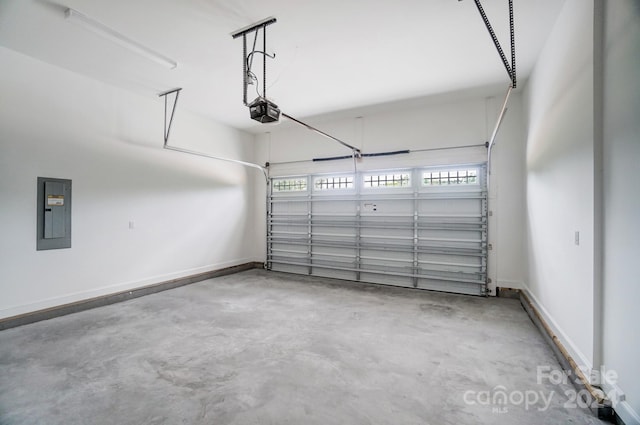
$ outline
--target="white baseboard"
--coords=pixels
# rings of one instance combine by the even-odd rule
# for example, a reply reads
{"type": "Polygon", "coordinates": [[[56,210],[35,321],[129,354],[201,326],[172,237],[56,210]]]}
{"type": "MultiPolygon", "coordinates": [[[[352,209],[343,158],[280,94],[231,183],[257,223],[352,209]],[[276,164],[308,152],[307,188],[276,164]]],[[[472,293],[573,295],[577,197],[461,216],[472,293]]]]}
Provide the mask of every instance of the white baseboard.
{"type": "MultiPolygon", "coordinates": [[[[153,276],[138,280],[118,283],[88,290],[63,295],[40,300],[26,304],[4,308],[0,310],[0,319],[3,319],[69,304],[103,296],[114,294],[172,280],[209,272],[255,261],[253,258],[244,258],[236,260],[199,267],[161,275],[153,276]]],[[[264,260],[258,260],[259,263],[264,260]]]]}
{"type": "Polygon", "coordinates": [[[593,363],[576,345],[572,340],[562,329],[540,302],[524,282],[521,289],[529,299],[542,318],[546,323],[579,367],[583,368],[584,373],[588,379],[591,375],[591,371],[593,367],[593,363]]]}
{"type": "Polygon", "coordinates": [[[619,417],[624,421],[625,425],[640,425],[640,415],[636,412],[635,412],[631,406],[626,400],[617,404],[614,410],[619,417]]]}
{"type": "Polygon", "coordinates": [[[620,400],[620,396],[624,394],[624,392],[616,383],[603,383],[602,388],[605,393],[612,403],[612,406],[617,415],[624,421],[625,425],[640,425],[640,416],[625,399],[620,400]]]}
{"type": "MultiPolygon", "coordinates": [[[[544,307],[537,298],[530,290],[524,282],[521,291],[525,294],[542,319],[555,335],[566,350],[573,359],[580,367],[584,367],[583,373],[589,380],[592,376],[591,372],[593,367],[592,362],[581,352],[544,307]]],[[[624,398],[624,392],[616,383],[611,384],[603,382],[601,386],[607,397],[611,401],[613,409],[626,425],[640,425],[640,416],[624,398]]]]}

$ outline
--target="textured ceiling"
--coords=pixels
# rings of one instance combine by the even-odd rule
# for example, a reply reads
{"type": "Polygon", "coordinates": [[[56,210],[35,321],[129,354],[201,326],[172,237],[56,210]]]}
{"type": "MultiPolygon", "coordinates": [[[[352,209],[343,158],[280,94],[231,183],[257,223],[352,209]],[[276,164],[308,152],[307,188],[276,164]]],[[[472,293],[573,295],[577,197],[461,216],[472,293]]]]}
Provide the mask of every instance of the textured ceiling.
{"type": "MultiPolygon", "coordinates": [[[[63,68],[149,97],[176,87],[182,87],[180,106],[211,117],[220,122],[234,127],[257,131],[259,125],[249,119],[247,109],[242,104],[242,40],[230,37],[232,32],[269,16],[277,17],[277,22],[267,28],[267,51],[277,55],[267,63],[267,96],[279,105],[284,112],[301,118],[344,110],[398,102],[449,92],[503,84],[506,89],[509,82],[507,74],[472,0],[301,0],[65,0],[61,2],[42,0],[0,0],[0,45],[63,68]],[[66,20],[64,11],[71,7],[132,39],[178,62],[177,69],[168,69],[66,20]]],[[[527,77],[563,3],[557,0],[514,0],[518,75],[520,82],[527,77]]],[[[508,0],[483,0],[482,4],[505,50],[509,56],[508,0]]],[[[254,68],[261,82],[262,58],[256,54],[254,68]]],[[[255,86],[249,86],[249,101],[256,97],[255,86]]]]}

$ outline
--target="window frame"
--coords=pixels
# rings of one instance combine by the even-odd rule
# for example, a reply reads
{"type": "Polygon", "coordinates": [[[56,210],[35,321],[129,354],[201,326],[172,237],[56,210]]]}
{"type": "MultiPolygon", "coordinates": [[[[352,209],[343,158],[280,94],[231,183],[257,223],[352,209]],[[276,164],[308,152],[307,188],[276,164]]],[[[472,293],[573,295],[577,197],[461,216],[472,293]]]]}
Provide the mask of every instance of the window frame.
{"type": "Polygon", "coordinates": [[[443,167],[424,169],[420,171],[420,186],[423,188],[439,188],[443,187],[452,188],[456,187],[473,189],[472,188],[481,187],[482,181],[482,169],[478,166],[470,166],[450,168],[443,167]],[[428,179],[432,181],[437,180],[441,182],[437,184],[424,182],[428,179]],[[469,178],[474,178],[475,182],[469,182],[469,178]],[[466,175],[462,176],[458,174],[463,171],[466,175]],[[446,176],[442,176],[443,172],[448,174],[446,176]],[[472,171],[475,175],[469,175],[472,171]],[[455,173],[458,175],[452,176],[451,174],[455,173]],[[434,178],[434,174],[438,174],[438,176],[434,178]],[[466,178],[466,182],[460,180],[466,178]],[[425,177],[428,173],[429,177],[425,177]],[[457,183],[453,180],[458,180],[457,183]],[[446,182],[442,183],[444,179],[446,182]]]}
{"type": "MultiPolygon", "coordinates": [[[[361,182],[363,190],[367,191],[371,190],[375,191],[384,190],[389,190],[393,191],[410,189],[413,185],[413,178],[411,170],[382,170],[378,172],[366,172],[362,173],[362,178],[361,182]],[[380,181],[380,177],[386,177],[385,181],[388,181],[388,177],[392,177],[392,181],[394,181],[396,176],[400,176],[400,185],[379,185],[380,181]],[[378,179],[378,185],[374,186],[373,184],[369,186],[367,184],[367,178],[371,178],[376,176],[378,179]],[[402,184],[402,182],[406,182],[406,184],[402,184]]],[[[372,179],[370,183],[374,183],[372,179]]]]}
{"type": "Polygon", "coordinates": [[[285,177],[276,177],[271,179],[271,192],[274,196],[291,195],[296,195],[305,194],[309,193],[309,176],[287,176],[285,177]],[[277,182],[284,182],[287,181],[291,182],[295,181],[300,182],[304,181],[304,188],[289,190],[282,190],[276,189],[277,182]]]}
{"type": "Polygon", "coordinates": [[[313,175],[311,185],[312,192],[317,193],[330,193],[334,194],[339,193],[349,193],[355,191],[357,182],[356,175],[352,173],[347,174],[343,173],[330,173],[332,174],[313,175]],[[332,179],[332,181],[326,183],[326,187],[322,187],[323,183],[317,184],[324,179],[332,179]],[[334,181],[337,179],[351,180],[344,182],[345,186],[340,186],[344,183],[334,181]]]}

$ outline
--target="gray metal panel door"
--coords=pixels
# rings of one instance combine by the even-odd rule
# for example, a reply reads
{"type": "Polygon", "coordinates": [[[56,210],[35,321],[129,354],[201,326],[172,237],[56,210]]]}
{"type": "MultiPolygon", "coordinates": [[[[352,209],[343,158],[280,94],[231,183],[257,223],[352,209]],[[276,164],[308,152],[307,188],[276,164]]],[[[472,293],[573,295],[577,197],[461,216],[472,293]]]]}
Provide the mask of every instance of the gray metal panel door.
{"type": "Polygon", "coordinates": [[[268,249],[267,267],[273,270],[399,286],[412,287],[485,296],[487,279],[487,197],[485,164],[436,167],[271,178],[268,199],[267,233],[268,249]]]}

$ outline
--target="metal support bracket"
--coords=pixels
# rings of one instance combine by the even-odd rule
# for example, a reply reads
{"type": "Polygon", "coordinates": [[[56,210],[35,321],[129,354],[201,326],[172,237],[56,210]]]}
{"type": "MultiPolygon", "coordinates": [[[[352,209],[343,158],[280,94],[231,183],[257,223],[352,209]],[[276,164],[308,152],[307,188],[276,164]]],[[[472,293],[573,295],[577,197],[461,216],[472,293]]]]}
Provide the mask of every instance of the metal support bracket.
{"type": "Polygon", "coordinates": [[[164,144],[166,148],[169,139],[170,131],[174,116],[180,92],[183,88],[176,88],[159,94],[158,97],[164,97],[164,144]],[[168,121],[167,119],[168,105],[168,95],[172,94],[175,93],[175,97],[173,102],[173,106],[171,109],[171,114],[168,121]]]}
{"type": "MultiPolygon", "coordinates": [[[[233,32],[231,35],[233,39],[242,37],[243,43],[242,55],[243,77],[243,105],[250,106],[248,102],[248,85],[257,80],[251,69],[253,62],[253,54],[261,54],[263,57],[263,71],[262,94],[257,89],[259,98],[269,101],[266,93],[267,85],[266,77],[267,73],[266,64],[267,58],[275,58],[275,54],[271,55],[266,52],[267,41],[266,36],[266,27],[277,22],[276,17],[270,17],[233,32]],[[248,54],[247,41],[247,35],[255,31],[255,36],[251,52],[248,54]],[[256,46],[259,30],[262,30],[263,40],[263,51],[256,50],[256,46]]],[[[278,111],[278,114],[283,116],[294,122],[303,126],[325,137],[333,140],[350,149],[354,160],[354,169],[356,158],[361,158],[362,154],[359,148],[353,146],[312,126],[301,121],[285,113],[278,111]]]]}
{"type": "Polygon", "coordinates": [[[481,4],[481,0],[474,0],[477,8],[480,14],[491,37],[511,81],[512,88],[516,88],[517,83],[516,74],[515,45],[514,21],[513,8],[513,0],[509,0],[510,37],[511,57],[511,65],[508,61],[490,22],[481,4]]]}
{"type": "Polygon", "coordinates": [[[163,148],[165,149],[184,153],[233,163],[261,170],[263,173],[267,182],[269,177],[267,168],[261,166],[253,163],[232,159],[219,157],[178,147],[171,146],[168,144],[170,132],[180,92],[183,88],[177,88],[159,94],[158,97],[164,97],[164,133],[163,131],[164,141],[163,148]],[[170,115],[168,115],[168,95],[172,94],[176,93],[170,115]]]}
{"type": "Polygon", "coordinates": [[[273,17],[269,17],[260,21],[238,30],[231,34],[233,40],[241,36],[243,40],[243,102],[246,107],[248,104],[247,93],[250,82],[251,69],[251,65],[253,61],[252,57],[255,53],[259,53],[263,55],[263,92],[261,97],[266,98],[266,57],[274,58],[275,54],[270,56],[266,51],[266,27],[278,21],[273,17]],[[253,44],[253,48],[251,53],[247,53],[247,35],[252,32],[256,32],[253,44]],[[257,51],[255,50],[258,33],[262,28],[263,34],[263,51],[257,51]]]}

